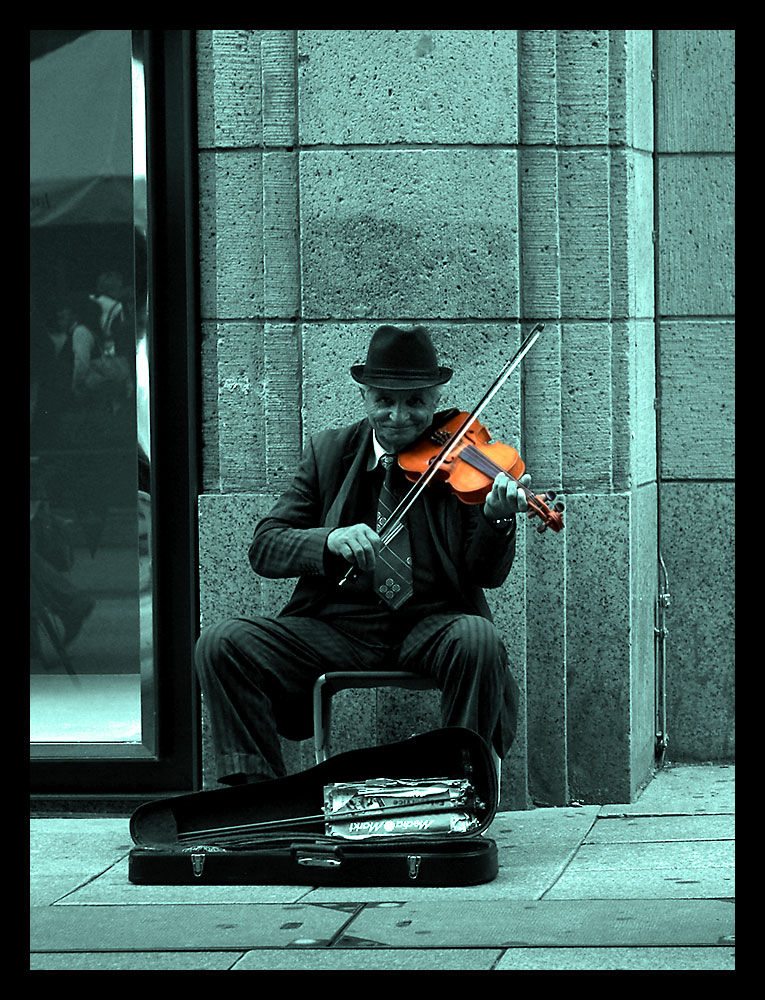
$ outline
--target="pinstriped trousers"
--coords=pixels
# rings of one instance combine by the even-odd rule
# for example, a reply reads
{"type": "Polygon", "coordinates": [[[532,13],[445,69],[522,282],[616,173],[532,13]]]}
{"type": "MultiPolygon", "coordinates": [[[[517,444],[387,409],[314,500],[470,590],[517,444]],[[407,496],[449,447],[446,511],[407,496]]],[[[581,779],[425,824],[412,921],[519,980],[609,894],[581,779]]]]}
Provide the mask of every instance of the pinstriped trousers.
{"type": "Polygon", "coordinates": [[[433,614],[421,620],[397,646],[365,642],[320,619],[291,616],[252,619],[234,618],[204,629],[196,645],[195,664],[211,725],[218,777],[242,773],[265,778],[282,777],[286,773],[278,735],[297,740],[312,736],[312,690],[317,677],[329,670],[405,670],[435,677],[441,692],[442,725],[463,727],[476,731],[504,757],[515,734],[519,691],[508,668],[505,648],[493,624],[483,617],[457,614],[433,614]]]}

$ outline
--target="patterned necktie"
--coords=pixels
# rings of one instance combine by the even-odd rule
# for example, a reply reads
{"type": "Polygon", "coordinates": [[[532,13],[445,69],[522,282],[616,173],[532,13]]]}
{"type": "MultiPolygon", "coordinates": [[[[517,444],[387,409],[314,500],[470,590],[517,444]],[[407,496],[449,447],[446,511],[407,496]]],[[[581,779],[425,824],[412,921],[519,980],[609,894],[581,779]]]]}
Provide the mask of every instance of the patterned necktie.
{"type": "MultiPolygon", "coordinates": [[[[374,582],[375,592],[394,610],[400,607],[413,594],[411,549],[408,530],[405,521],[393,539],[379,550],[375,567],[374,582]]],[[[396,456],[388,454],[381,456],[380,462],[386,470],[379,497],[377,515],[377,532],[381,533],[389,517],[398,504],[394,483],[394,473],[396,466],[396,456]]]]}

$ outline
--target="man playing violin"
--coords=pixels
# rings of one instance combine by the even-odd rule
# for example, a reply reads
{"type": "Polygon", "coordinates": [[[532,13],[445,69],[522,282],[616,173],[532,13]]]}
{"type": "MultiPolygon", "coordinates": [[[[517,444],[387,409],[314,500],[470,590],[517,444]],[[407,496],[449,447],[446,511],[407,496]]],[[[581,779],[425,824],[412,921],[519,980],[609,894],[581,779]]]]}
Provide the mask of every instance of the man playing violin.
{"type": "Polygon", "coordinates": [[[304,740],[312,734],[311,692],[316,679],[327,670],[405,670],[433,677],[441,691],[442,724],[467,727],[479,733],[504,758],[515,735],[519,689],[508,667],[506,650],[493,623],[483,590],[503,585],[515,555],[515,514],[527,510],[526,496],[512,479],[500,473],[482,504],[463,504],[443,481],[430,484],[409,510],[388,544],[379,535],[387,519],[410,486],[395,458],[445,418],[435,413],[442,387],[453,371],[440,365],[427,330],[382,326],[372,335],[365,364],[353,365],[350,376],[359,384],[366,418],[350,426],[322,431],[309,439],[294,480],[269,513],[256,525],[248,556],[255,572],[269,578],[300,577],[289,603],[276,617],[233,618],[203,630],[194,658],[210,720],[220,782],[228,785],[285,775],[279,737],[304,740]]]}

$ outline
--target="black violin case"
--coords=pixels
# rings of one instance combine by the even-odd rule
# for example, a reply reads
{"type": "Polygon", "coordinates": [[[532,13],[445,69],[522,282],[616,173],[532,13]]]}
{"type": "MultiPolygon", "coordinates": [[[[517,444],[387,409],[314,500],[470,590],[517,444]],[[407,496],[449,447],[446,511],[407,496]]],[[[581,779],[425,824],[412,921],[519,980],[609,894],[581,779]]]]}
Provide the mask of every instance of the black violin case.
{"type": "Polygon", "coordinates": [[[425,886],[467,886],[493,881],[498,869],[496,842],[482,835],[494,818],[498,803],[498,786],[494,758],[485,740],[469,729],[449,727],[416,735],[397,743],[340,753],[309,769],[282,778],[172,797],[140,805],[131,818],[130,830],[135,846],[129,855],[129,880],[135,884],[192,885],[425,886]],[[476,829],[463,833],[416,833],[393,836],[371,836],[358,840],[325,834],[324,789],[327,784],[380,778],[417,779],[447,778],[468,779],[475,792],[476,829]]]}

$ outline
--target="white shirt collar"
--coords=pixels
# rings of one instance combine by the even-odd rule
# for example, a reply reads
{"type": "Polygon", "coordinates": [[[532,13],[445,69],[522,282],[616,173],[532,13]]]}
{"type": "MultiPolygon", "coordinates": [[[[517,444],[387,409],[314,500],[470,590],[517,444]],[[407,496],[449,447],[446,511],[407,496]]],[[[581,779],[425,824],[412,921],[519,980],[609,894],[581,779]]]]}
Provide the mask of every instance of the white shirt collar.
{"type": "Polygon", "coordinates": [[[378,462],[381,457],[387,453],[381,445],[378,440],[375,433],[373,431],[373,445],[375,456],[378,462]]]}
{"type": "Polygon", "coordinates": [[[380,458],[387,453],[384,448],[380,444],[373,430],[372,440],[373,450],[369,457],[367,468],[369,472],[380,464],[380,458]]]}

